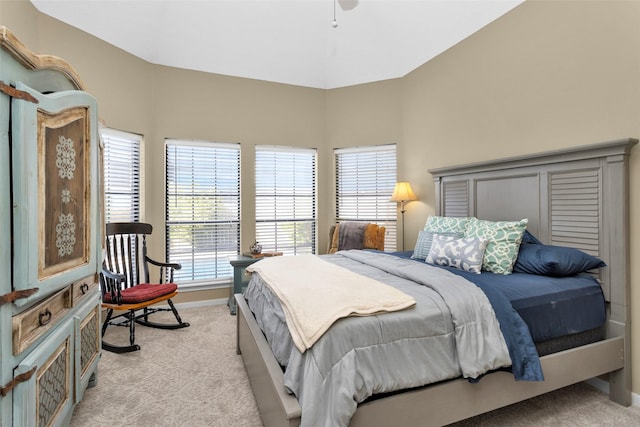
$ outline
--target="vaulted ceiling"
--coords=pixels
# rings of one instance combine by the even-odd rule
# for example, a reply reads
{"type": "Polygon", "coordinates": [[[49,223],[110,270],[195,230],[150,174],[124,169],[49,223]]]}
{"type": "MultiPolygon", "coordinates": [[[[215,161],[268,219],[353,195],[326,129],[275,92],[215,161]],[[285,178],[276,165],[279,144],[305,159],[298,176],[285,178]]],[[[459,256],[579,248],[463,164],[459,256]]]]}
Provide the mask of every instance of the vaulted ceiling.
{"type": "Polygon", "coordinates": [[[524,0],[30,0],[38,10],[95,36],[151,63],[200,71],[316,88],[335,88],[401,77],[423,64],[519,5],[524,0]]]}

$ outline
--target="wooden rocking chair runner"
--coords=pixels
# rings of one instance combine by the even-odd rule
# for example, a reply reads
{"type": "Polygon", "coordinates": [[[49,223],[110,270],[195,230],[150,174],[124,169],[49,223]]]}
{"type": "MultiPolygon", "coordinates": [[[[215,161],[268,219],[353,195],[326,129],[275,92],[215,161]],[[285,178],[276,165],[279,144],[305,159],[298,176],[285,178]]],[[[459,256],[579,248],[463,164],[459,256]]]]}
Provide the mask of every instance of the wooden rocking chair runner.
{"type": "Polygon", "coordinates": [[[147,256],[146,236],[152,234],[152,226],[146,223],[133,222],[129,223],[110,223],[106,225],[106,252],[100,279],[102,298],[102,307],[108,311],[102,326],[103,338],[109,325],[129,327],[129,345],[119,346],[102,341],[102,348],[108,351],[122,353],[140,350],[140,346],[135,343],[135,324],[165,329],[176,329],[188,327],[189,323],[183,322],[171,299],[177,294],[177,286],[173,281],[174,271],[181,268],[180,264],[154,261],[147,256]],[[177,323],[157,323],[149,320],[149,315],[163,311],[172,311],[177,323]],[[152,284],[150,280],[149,264],[159,268],[159,280],[152,284]],[[165,300],[170,308],[152,306],[165,300]],[[114,311],[123,311],[123,313],[114,316],[114,311]]]}

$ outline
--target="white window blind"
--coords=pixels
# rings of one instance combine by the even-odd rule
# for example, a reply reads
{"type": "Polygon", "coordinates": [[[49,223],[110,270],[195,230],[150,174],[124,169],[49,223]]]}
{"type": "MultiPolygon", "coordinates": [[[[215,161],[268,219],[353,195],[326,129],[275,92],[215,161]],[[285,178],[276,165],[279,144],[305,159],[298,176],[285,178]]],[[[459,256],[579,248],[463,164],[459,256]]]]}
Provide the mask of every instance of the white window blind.
{"type": "Polygon", "coordinates": [[[309,254],[316,253],[316,150],[288,147],[256,146],[255,174],[256,178],[256,238],[261,244],[264,251],[279,251],[286,255],[309,254]]]}
{"type": "Polygon", "coordinates": [[[174,279],[182,285],[200,282],[213,282],[217,279],[229,277],[233,274],[227,257],[239,253],[240,227],[240,145],[235,144],[189,141],[166,140],[166,249],[169,262],[176,262],[182,264],[182,269],[177,271],[174,279]]]}
{"type": "Polygon", "coordinates": [[[385,243],[385,250],[395,251],[397,244],[397,203],[389,201],[393,192],[397,176],[396,145],[389,145],[348,148],[334,150],[336,177],[336,221],[359,221],[375,223],[386,228],[385,243]]]}
{"type": "Polygon", "coordinates": [[[132,222],[141,220],[141,171],[142,167],[141,154],[142,136],[140,135],[106,128],[101,130],[101,135],[104,145],[103,169],[104,177],[104,213],[106,222],[132,222]]]}

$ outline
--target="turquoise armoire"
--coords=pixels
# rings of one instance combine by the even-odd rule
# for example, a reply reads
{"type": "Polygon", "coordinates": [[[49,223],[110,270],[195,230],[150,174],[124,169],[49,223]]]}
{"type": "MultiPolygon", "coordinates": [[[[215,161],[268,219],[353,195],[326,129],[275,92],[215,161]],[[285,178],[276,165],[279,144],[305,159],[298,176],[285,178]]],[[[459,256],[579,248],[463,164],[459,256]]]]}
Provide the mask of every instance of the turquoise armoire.
{"type": "Polygon", "coordinates": [[[61,58],[31,53],[8,29],[0,26],[0,371],[0,426],[56,426],[68,424],[74,407],[81,399],[86,388],[95,382],[100,354],[100,307],[97,275],[101,261],[100,153],[96,101],[84,89],[76,71],[61,58]]]}

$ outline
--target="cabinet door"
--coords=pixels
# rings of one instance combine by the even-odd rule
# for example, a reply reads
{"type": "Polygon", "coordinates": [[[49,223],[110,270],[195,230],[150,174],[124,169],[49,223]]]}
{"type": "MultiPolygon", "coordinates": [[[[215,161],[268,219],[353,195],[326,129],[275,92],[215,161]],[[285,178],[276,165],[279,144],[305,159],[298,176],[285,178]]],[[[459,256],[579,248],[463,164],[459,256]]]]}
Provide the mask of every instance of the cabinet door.
{"type": "Polygon", "coordinates": [[[101,339],[99,293],[94,290],[74,316],[75,330],[75,403],[80,402],[85,391],[89,383],[91,375],[97,372],[97,366],[100,357],[101,343],[101,339]]]}
{"type": "Polygon", "coordinates": [[[13,391],[14,426],[59,426],[64,424],[67,420],[73,405],[73,385],[72,381],[74,364],[72,335],[74,328],[73,320],[69,319],[65,322],[30,353],[19,365],[15,370],[14,376],[36,369],[34,373],[29,380],[18,384],[13,391]]]}
{"type": "Polygon", "coordinates": [[[41,298],[79,279],[95,274],[99,266],[100,242],[98,195],[99,166],[96,101],[88,93],[77,91],[65,91],[44,95],[18,82],[15,87],[32,95],[34,100],[12,99],[12,140],[14,244],[14,289],[39,288],[38,292],[27,299],[16,301],[18,306],[41,298]]]}

